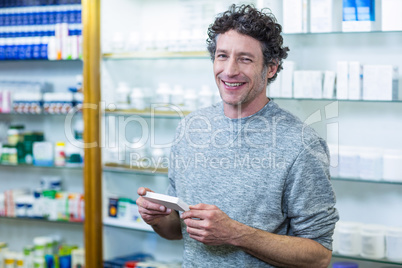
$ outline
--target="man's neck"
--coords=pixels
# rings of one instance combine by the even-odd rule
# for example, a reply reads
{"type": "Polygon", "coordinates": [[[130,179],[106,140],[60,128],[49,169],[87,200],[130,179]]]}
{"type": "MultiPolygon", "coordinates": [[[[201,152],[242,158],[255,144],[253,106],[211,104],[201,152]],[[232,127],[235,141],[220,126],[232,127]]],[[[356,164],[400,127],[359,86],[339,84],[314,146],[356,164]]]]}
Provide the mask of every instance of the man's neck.
{"type": "Polygon", "coordinates": [[[250,103],[245,103],[237,105],[234,105],[223,102],[225,116],[232,119],[244,118],[252,115],[256,113],[262,109],[270,100],[269,98],[261,98],[260,100],[250,103]]]}

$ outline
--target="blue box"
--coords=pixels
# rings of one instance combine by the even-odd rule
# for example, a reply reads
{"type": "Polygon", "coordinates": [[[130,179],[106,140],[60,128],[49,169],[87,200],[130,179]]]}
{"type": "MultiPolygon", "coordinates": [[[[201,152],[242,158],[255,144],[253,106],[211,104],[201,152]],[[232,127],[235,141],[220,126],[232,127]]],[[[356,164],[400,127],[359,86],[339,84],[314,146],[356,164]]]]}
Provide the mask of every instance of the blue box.
{"type": "Polygon", "coordinates": [[[354,0],[356,1],[357,19],[359,21],[375,21],[375,4],[374,0],[354,0]]]}

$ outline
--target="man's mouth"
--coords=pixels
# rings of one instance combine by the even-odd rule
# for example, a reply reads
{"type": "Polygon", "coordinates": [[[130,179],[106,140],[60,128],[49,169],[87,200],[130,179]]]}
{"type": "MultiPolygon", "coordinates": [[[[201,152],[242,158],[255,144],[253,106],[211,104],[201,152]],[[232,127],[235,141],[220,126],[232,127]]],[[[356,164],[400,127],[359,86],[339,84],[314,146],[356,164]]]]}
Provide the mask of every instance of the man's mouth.
{"type": "Polygon", "coordinates": [[[242,82],[227,82],[223,81],[224,84],[229,87],[238,87],[246,83],[242,82]]]}

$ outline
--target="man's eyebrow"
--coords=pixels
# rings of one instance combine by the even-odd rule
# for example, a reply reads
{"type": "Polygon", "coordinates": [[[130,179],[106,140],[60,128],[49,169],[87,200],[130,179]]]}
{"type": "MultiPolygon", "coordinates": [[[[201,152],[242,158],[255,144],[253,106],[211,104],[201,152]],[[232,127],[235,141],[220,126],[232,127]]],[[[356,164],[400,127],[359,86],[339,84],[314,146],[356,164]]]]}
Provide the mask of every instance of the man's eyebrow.
{"type": "MultiPolygon", "coordinates": [[[[245,52],[240,52],[236,54],[239,56],[246,56],[251,58],[255,58],[255,55],[253,53],[245,52]]],[[[218,49],[217,48],[216,53],[223,53],[228,54],[227,50],[223,49],[218,49]]]]}
{"type": "Polygon", "coordinates": [[[245,52],[240,52],[239,55],[242,56],[247,56],[251,58],[255,58],[255,55],[253,53],[245,52]]]}
{"type": "Polygon", "coordinates": [[[217,48],[216,53],[226,53],[227,55],[227,50],[222,49],[218,49],[217,48]]]}

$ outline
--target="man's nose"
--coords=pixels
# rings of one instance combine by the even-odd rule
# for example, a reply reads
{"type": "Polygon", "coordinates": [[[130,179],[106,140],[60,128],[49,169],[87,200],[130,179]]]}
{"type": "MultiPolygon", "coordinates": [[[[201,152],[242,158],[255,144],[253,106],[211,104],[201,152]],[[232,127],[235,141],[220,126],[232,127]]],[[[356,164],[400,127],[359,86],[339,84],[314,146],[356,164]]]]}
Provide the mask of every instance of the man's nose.
{"type": "Polygon", "coordinates": [[[226,66],[225,67],[226,75],[230,76],[231,77],[235,76],[239,74],[239,66],[237,60],[235,58],[231,57],[227,62],[226,66]]]}

